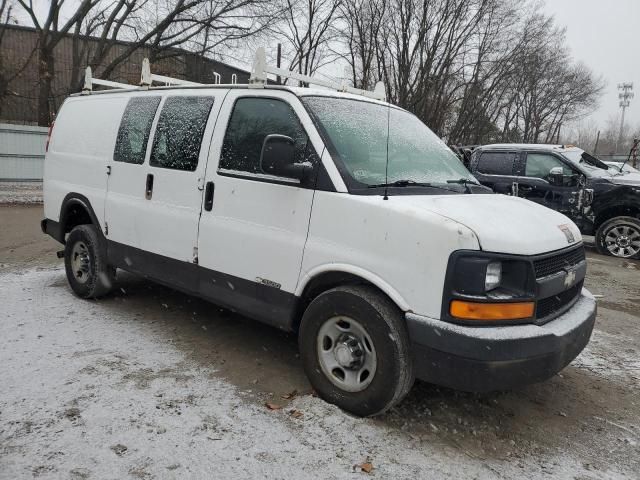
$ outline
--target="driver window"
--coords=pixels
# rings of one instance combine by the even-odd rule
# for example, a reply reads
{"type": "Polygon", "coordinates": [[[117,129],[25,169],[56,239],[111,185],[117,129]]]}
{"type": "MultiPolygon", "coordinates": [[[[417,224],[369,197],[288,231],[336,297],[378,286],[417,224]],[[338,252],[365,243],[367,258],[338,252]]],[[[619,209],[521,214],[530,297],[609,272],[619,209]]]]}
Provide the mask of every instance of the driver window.
{"type": "Polygon", "coordinates": [[[573,170],[555,157],[549,154],[529,153],[527,157],[525,172],[526,177],[533,177],[548,180],[550,172],[553,168],[558,167],[562,168],[564,176],[570,176],[574,174],[573,170]]]}
{"type": "Polygon", "coordinates": [[[292,107],[285,101],[272,98],[264,98],[247,97],[236,100],[224,139],[218,169],[254,173],[261,173],[260,162],[260,156],[265,136],[272,134],[279,134],[289,136],[294,140],[295,152],[295,163],[311,160],[310,154],[313,148],[304,129],[292,107]]]}

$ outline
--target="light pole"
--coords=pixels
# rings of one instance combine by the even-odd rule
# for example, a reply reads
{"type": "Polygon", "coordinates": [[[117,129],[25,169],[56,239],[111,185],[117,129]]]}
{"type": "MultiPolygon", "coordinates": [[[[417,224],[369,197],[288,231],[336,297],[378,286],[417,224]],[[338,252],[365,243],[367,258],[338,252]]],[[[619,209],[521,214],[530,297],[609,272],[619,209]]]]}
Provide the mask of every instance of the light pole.
{"type": "Polygon", "coordinates": [[[623,135],[625,115],[626,108],[630,106],[630,100],[634,98],[633,87],[633,83],[622,83],[618,85],[618,90],[620,90],[619,97],[619,105],[622,110],[619,135],[616,144],[615,153],[617,153],[619,144],[623,142],[623,135]]]}

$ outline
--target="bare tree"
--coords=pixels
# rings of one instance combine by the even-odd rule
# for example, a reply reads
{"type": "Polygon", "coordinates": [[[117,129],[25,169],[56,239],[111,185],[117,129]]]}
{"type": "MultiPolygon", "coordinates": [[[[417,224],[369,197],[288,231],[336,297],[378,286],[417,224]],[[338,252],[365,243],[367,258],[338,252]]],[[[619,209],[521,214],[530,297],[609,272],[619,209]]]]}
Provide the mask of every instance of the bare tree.
{"type": "MultiPolygon", "coordinates": [[[[38,122],[42,125],[48,124],[51,116],[54,82],[56,70],[54,50],[66,36],[72,41],[71,70],[70,80],[63,94],[77,90],[81,84],[83,67],[90,65],[101,77],[108,78],[118,74],[123,66],[130,63],[135,53],[144,48],[152,63],[170,57],[177,57],[184,54],[184,48],[203,56],[215,56],[223,45],[226,49],[267,27],[274,13],[270,0],[78,0],[73,4],[65,0],[51,0],[45,13],[34,6],[34,0],[14,0],[30,19],[38,34],[37,58],[38,62],[38,122]]],[[[0,0],[4,6],[11,0],[0,0]]]]}
{"type": "Polygon", "coordinates": [[[51,110],[49,102],[52,90],[53,81],[55,74],[55,62],[54,49],[63,38],[67,35],[77,22],[80,22],[100,0],[82,0],[66,21],[61,18],[61,12],[66,0],[50,0],[49,7],[43,18],[39,18],[37,10],[34,6],[33,0],[16,0],[23,10],[27,13],[34,25],[38,34],[38,43],[37,50],[39,86],[38,99],[38,124],[45,126],[49,124],[51,119],[51,110]]]}
{"type": "Polygon", "coordinates": [[[602,83],[586,67],[573,63],[565,47],[564,31],[556,27],[551,16],[541,14],[539,3],[511,0],[343,0],[339,26],[345,58],[352,71],[354,85],[371,88],[376,79],[385,79],[388,99],[413,112],[440,135],[455,143],[482,143],[488,141],[553,141],[558,139],[563,125],[593,110],[601,93],[602,83]]]}
{"type": "Polygon", "coordinates": [[[596,78],[585,66],[573,63],[565,45],[564,30],[555,26],[553,18],[535,11],[530,17],[525,18],[523,33],[510,79],[512,85],[504,119],[503,131],[517,132],[519,138],[523,141],[532,143],[557,141],[562,124],[573,121],[595,109],[604,85],[601,79],[596,78]]]}
{"type": "Polygon", "coordinates": [[[372,89],[381,77],[378,67],[377,59],[380,55],[380,34],[386,15],[388,0],[343,0],[340,7],[340,21],[342,25],[340,33],[340,40],[346,45],[346,54],[344,55],[351,71],[353,84],[356,88],[372,89]]]}
{"type": "Polygon", "coordinates": [[[273,26],[271,30],[278,37],[284,40],[285,46],[285,54],[290,48],[291,52],[289,60],[289,69],[303,74],[310,75],[314,73],[328,61],[331,54],[330,44],[334,39],[336,34],[333,24],[338,16],[338,10],[341,4],[341,0],[283,0],[282,7],[282,19],[273,26]]]}
{"type": "Polygon", "coordinates": [[[19,73],[18,69],[12,69],[8,68],[9,59],[5,58],[3,46],[3,41],[5,37],[6,25],[10,23],[13,19],[12,11],[14,6],[10,0],[0,0],[0,114],[7,102],[7,98],[9,94],[9,84],[19,73]]]}

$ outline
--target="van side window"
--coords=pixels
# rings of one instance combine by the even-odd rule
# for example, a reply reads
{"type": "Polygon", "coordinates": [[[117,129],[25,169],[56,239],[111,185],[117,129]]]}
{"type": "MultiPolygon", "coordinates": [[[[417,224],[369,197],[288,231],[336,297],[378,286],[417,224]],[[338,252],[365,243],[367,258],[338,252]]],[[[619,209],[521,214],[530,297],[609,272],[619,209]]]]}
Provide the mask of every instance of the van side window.
{"type": "Polygon", "coordinates": [[[512,152],[485,152],[480,155],[478,163],[477,170],[481,173],[496,175],[504,175],[509,176],[513,175],[513,169],[516,157],[516,153],[512,152]]]}
{"type": "Polygon", "coordinates": [[[308,136],[291,106],[286,101],[270,98],[247,98],[239,98],[235,104],[229,122],[223,143],[219,165],[219,169],[257,173],[263,173],[260,168],[260,157],[264,140],[267,135],[274,134],[286,135],[294,139],[295,151],[294,162],[299,163],[308,160],[313,151],[307,148],[308,136]]]}
{"type": "Polygon", "coordinates": [[[142,164],[144,161],[149,137],[152,125],[161,97],[133,97],[128,102],[121,120],[117,136],[113,159],[117,161],[136,164],[142,164]]]}
{"type": "Polygon", "coordinates": [[[214,97],[186,96],[168,97],[163,106],[156,129],[153,144],[150,160],[150,165],[163,168],[191,171],[196,169],[198,162],[203,134],[206,126],[210,111],[214,102],[214,97]]]}

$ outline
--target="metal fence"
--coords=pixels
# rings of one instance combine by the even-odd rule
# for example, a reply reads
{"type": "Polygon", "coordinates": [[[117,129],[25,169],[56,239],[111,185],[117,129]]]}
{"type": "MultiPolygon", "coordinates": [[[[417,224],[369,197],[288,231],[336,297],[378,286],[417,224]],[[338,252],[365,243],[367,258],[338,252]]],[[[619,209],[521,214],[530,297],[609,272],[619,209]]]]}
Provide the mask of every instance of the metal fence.
{"type": "Polygon", "coordinates": [[[48,129],[44,127],[4,124],[0,124],[0,181],[37,181],[43,179],[44,157],[48,129]]]}

